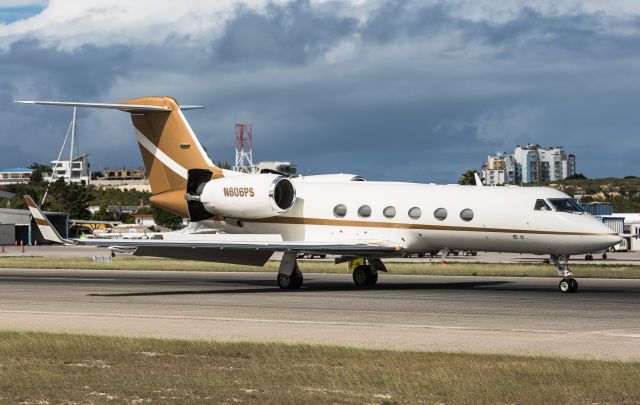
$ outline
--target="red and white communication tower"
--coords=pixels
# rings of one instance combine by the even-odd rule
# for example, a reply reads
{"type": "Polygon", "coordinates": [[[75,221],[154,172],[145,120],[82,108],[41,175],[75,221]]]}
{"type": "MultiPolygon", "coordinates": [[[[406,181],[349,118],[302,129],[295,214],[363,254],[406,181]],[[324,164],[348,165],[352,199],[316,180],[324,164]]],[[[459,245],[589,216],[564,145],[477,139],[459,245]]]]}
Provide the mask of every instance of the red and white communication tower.
{"type": "Polygon", "coordinates": [[[253,142],[252,144],[252,124],[236,124],[235,129],[236,144],[235,159],[235,165],[233,170],[247,173],[251,173],[253,164],[252,159],[253,142]]]}

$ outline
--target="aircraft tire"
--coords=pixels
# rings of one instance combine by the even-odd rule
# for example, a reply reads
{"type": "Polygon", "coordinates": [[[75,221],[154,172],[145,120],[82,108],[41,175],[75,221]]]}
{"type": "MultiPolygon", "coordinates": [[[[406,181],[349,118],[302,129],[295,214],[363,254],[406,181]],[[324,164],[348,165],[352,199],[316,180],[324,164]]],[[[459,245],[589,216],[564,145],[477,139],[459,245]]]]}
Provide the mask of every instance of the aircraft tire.
{"type": "Polygon", "coordinates": [[[576,280],[572,278],[565,278],[567,279],[562,279],[559,284],[559,288],[562,293],[575,293],[578,289],[578,284],[576,280]]]}
{"type": "Polygon", "coordinates": [[[301,272],[297,269],[289,276],[282,274],[278,274],[277,278],[277,282],[279,287],[284,290],[296,290],[300,288],[303,284],[303,276],[301,272]]]}
{"type": "Polygon", "coordinates": [[[570,280],[571,288],[570,292],[573,293],[577,292],[578,288],[578,283],[575,279],[571,278],[570,280]]]}
{"type": "Polygon", "coordinates": [[[355,268],[353,272],[353,279],[355,286],[359,288],[368,287],[374,286],[377,282],[378,278],[378,272],[368,265],[360,265],[355,268]]]}

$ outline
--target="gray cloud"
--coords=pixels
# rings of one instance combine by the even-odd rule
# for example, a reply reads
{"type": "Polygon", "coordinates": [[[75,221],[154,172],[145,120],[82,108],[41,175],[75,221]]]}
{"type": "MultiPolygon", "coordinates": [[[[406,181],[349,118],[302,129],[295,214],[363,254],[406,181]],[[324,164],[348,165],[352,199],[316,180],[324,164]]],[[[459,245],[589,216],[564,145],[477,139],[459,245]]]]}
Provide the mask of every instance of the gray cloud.
{"type": "MultiPolygon", "coordinates": [[[[640,29],[639,20],[598,13],[545,14],[525,7],[509,18],[496,21],[465,16],[455,3],[437,2],[383,1],[359,21],[342,13],[338,3],[314,4],[304,0],[280,5],[271,4],[261,11],[238,6],[220,35],[195,47],[185,45],[189,39],[176,36],[159,45],[84,46],[69,52],[46,46],[34,39],[14,43],[6,53],[0,53],[0,141],[7,146],[0,150],[0,167],[54,159],[67,126],[71,111],[13,105],[11,98],[43,98],[112,101],[153,94],[171,94],[182,102],[206,104],[207,110],[189,113],[187,118],[215,159],[233,159],[233,124],[236,119],[254,123],[255,157],[261,160],[289,160],[299,163],[304,172],[355,172],[374,179],[452,182],[466,168],[479,167],[487,154],[529,142],[551,145],[562,144],[578,156],[578,170],[592,176],[640,174],[634,161],[640,148],[637,117],[640,29]]],[[[109,165],[139,166],[141,162],[127,116],[113,112],[94,111],[81,113],[82,147],[93,155],[94,169],[109,165]]]]}

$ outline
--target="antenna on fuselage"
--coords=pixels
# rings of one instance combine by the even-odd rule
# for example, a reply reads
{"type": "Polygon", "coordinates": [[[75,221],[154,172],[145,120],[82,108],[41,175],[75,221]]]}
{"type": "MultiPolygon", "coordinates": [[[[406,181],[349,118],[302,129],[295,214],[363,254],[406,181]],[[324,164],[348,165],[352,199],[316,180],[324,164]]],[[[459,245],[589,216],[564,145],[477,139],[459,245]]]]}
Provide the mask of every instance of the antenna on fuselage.
{"type": "Polygon", "coordinates": [[[477,172],[474,171],[475,185],[478,187],[482,187],[483,185],[483,184],[477,172]]]}

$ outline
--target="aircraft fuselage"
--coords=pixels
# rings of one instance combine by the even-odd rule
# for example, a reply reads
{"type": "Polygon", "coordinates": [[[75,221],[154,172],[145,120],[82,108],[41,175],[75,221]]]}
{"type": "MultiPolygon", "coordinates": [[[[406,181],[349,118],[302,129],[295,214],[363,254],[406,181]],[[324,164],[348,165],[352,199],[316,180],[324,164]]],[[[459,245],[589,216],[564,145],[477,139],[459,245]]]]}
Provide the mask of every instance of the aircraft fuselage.
{"type": "Polygon", "coordinates": [[[297,199],[292,209],[284,214],[260,219],[210,221],[212,226],[221,228],[230,233],[282,234],[283,240],[355,240],[359,239],[392,241],[404,247],[402,253],[421,253],[443,249],[562,255],[582,254],[606,249],[620,241],[620,237],[603,223],[586,213],[557,211],[548,199],[571,199],[567,195],[555,189],[543,187],[485,187],[387,182],[307,182],[303,179],[294,179],[297,199]],[[547,202],[548,210],[535,210],[536,202],[541,199],[547,202]]]}

